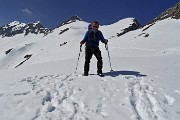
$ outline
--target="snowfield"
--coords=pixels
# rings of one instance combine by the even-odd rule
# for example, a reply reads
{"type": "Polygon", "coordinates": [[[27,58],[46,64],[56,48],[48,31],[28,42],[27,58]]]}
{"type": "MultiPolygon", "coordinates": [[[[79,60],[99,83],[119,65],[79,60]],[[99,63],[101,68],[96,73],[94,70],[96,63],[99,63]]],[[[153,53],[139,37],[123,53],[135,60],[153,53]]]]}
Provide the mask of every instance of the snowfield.
{"type": "Polygon", "coordinates": [[[104,44],[100,43],[100,48],[102,52],[103,62],[103,71],[106,77],[100,77],[96,75],[96,61],[95,57],[92,58],[90,68],[90,76],[86,77],[82,76],[84,63],[84,45],[81,54],[77,73],[74,73],[77,61],[79,50],[79,43],[87,30],[88,23],[82,21],[78,21],[68,24],[62,26],[53,30],[52,32],[45,36],[42,34],[35,35],[31,34],[24,36],[24,34],[20,34],[13,37],[0,37],[0,120],[179,120],[180,118],[180,68],[180,29],[180,20],[170,19],[159,21],[151,26],[147,25],[140,29],[129,32],[119,37],[116,35],[133,23],[133,18],[128,18],[119,21],[111,25],[104,25],[99,27],[106,38],[109,38],[109,49],[112,65],[114,71],[110,72],[108,56],[104,44]]]}

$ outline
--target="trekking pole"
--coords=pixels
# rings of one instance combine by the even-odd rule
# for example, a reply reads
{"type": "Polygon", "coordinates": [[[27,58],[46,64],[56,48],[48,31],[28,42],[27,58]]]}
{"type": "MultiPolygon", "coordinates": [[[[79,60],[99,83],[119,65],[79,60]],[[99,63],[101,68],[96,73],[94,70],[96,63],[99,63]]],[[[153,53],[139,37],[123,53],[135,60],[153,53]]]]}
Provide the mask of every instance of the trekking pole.
{"type": "Polygon", "coordinates": [[[107,43],[105,46],[105,47],[108,53],[108,55],[110,66],[111,70],[109,71],[114,71],[112,69],[110,57],[108,47],[107,43]]]}
{"type": "Polygon", "coordinates": [[[80,45],[80,49],[78,59],[75,72],[76,74],[78,66],[80,55],[80,54],[82,51],[81,47],[82,49],[82,45],[80,45]]]}

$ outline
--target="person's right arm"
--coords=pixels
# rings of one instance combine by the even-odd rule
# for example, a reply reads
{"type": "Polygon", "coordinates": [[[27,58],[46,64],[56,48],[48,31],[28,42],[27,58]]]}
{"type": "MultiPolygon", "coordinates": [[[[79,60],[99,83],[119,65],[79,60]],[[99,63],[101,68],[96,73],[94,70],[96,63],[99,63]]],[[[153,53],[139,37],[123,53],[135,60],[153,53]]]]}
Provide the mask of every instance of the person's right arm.
{"type": "Polygon", "coordinates": [[[88,39],[88,31],[87,31],[83,39],[80,43],[80,45],[83,45],[88,39]]]}

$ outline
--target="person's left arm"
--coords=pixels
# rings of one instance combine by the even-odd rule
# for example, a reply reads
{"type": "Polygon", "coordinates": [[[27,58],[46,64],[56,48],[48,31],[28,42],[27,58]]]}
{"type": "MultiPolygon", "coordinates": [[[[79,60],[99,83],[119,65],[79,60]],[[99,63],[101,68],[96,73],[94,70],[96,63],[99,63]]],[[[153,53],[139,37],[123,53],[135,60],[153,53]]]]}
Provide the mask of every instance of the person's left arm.
{"type": "Polygon", "coordinates": [[[100,36],[101,42],[107,44],[108,40],[104,38],[104,37],[101,31],[100,32],[100,36]]]}

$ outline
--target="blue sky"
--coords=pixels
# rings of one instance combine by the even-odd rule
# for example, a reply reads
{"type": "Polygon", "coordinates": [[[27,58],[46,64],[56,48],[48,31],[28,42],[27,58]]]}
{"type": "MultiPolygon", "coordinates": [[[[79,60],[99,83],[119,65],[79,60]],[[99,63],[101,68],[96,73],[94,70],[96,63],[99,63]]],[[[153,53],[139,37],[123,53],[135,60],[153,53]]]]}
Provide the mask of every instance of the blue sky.
{"type": "Polygon", "coordinates": [[[0,26],[16,20],[17,21],[24,22],[29,23],[27,22],[41,21],[44,26],[50,28],[54,28],[56,27],[65,20],[69,18],[74,15],[77,15],[83,19],[84,21],[91,22],[94,20],[98,20],[99,21],[101,25],[107,24],[111,24],[118,21],[119,20],[128,17],[134,17],[138,19],[140,23],[144,25],[150,21],[164,11],[172,6],[178,2],[180,1],[178,0],[93,0],[38,0],[0,0],[0,26]]]}

